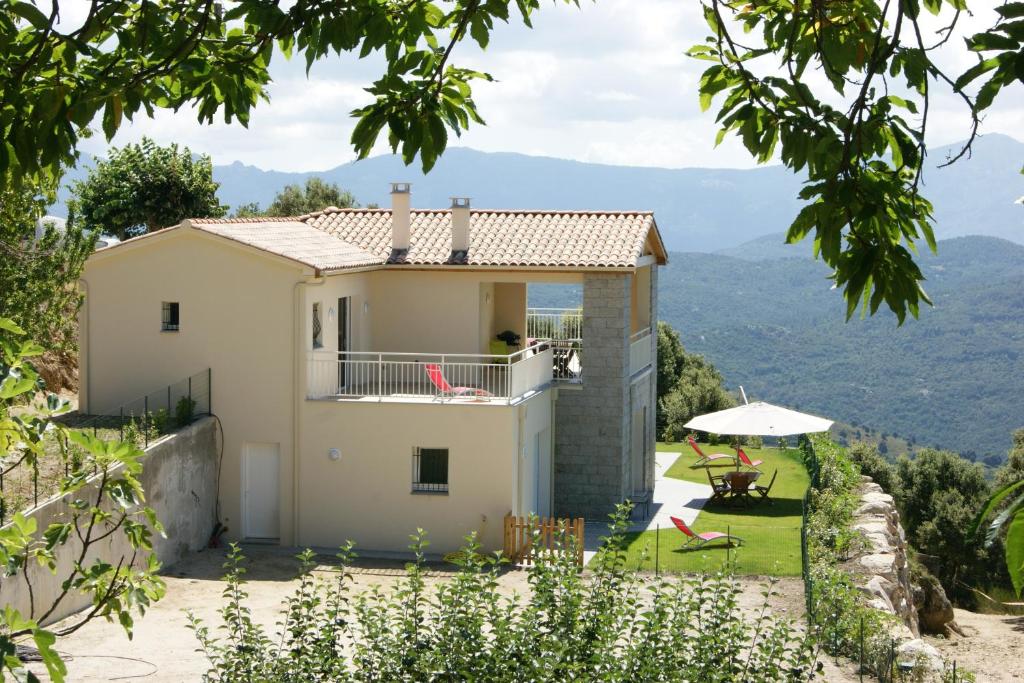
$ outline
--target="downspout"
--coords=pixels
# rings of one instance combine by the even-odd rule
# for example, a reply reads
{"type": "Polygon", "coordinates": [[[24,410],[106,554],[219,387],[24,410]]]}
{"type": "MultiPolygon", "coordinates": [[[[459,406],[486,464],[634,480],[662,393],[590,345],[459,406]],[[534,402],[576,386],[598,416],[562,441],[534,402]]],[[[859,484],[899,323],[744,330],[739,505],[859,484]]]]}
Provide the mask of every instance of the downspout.
{"type": "Polygon", "coordinates": [[[302,405],[305,399],[303,395],[304,382],[302,380],[304,339],[303,308],[304,292],[306,286],[321,286],[327,281],[319,269],[314,269],[313,281],[305,280],[297,281],[293,287],[293,372],[292,391],[293,395],[292,416],[292,459],[293,463],[292,538],[292,545],[300,545],[299,535],[300,523],[300,497],[299,493],[301,449],[301,423],[302,405]]]}
{"type": "Polygon", "coordinates": [[[84,277],[79,277],[79,287],[83,294],[83,304],[78,313],[79,335],[79,412],[83,413],[87,410],[92,410],[91,397],[91,365],[89,361],[91,346],[89,342],[90,332],[89,309],[88,284],[84,277]],[[85,390],[85,406],[83,411],[81,389],[84,384],[85,390]]]}

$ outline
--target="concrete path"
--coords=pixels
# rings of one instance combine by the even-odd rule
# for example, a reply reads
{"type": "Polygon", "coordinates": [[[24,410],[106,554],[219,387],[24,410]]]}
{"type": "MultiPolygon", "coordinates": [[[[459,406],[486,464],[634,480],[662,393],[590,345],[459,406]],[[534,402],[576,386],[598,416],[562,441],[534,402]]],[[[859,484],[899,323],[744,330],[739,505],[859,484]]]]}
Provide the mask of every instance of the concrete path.
{"type": "MultiPolygon", "coordinates": [[[[711,486],[665,477],[664,474],[681,454],[673,452],[657,452],[655,463],[655,484],[653,497],[650,506],[650,515],[647,519],[633,522],[628,529],[632,532],[640,532],[654,530],[658,525],[663,529],[674,527],[669,516],[679,517],[688,524],[693,524],[712,492],[711,486]]],[[[600,537],[607,534],[607,523],[594,521],[586,523],[584,543],[584,564],[588,563],[600,546],[600,537]]]]}

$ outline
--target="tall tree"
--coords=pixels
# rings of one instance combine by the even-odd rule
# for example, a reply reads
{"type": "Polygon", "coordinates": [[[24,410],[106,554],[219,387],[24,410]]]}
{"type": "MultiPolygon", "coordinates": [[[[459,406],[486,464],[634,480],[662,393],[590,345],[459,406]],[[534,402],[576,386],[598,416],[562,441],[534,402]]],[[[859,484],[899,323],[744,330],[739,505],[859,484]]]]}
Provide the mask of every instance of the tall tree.
{"type": "MultiPolygon", "coordinates": [[[[0,13],[0,107],[0,189],[43,175],[54,177],[60,165],[73,163],[79,138],[97,116],[109,141],[127,117],[193,105],[202,123],[219,116],[245,124],[258,100],[267,98],[268,70],[277,49],[287,57],[300,52],[307,66],[332,54],[383,55],[385,72],[366,89],[375,100],[351,113],[358,119],[350,140],[360,157],[368,156],[381,136],[410,163],[418,157],[428,171],[448,144],[448,135],[482,121],[472,97],[471,82],[492,77],[451,63],[455,47],[467,38],[486,48],[496,21],[508,22],[513,7],[528,26],[541,0],[411,0],[400,7],[378,0],[353,0],[349,2],[238,0],[225,13],[217,0],[110,0],[92,3],[79,26],[60,24],[62,0],[50,0],[46,14],[34,2],[11,0],[0,13]]],[[[932,88],[946,87],[965,102],[965,118],[975,126],[1004,86],[1024,79],[1024,2],[1008,2],[998,7],[999,19],[991,29],[969,38],[965,47],[980,60],[962,74],[947,74],[933,58],[934,50],[951,41],[968,0],[852,0],[848,2],[793,2],[789,0],[709,0],[704,9],[711,36],[691,54],[715,62],[698,85],[702,107],[722,94],[719,140],[735,132],[759,162],[780,157],[785,165],[810,177],[800,197],[808,202],[791,225],[788,240],[797,242],[813,232],[815,253],[832,267],[851,316],[860,302],[872,314],[884,302],[902,321],[928,300],[913,252],[920,239],[934,247],[930,204],[919,192],[926,151],[925,140],[932,88]],[[922,8],[946,21],[936,38],[925,39],[922,8]],[[733,36],[742,27],[742,41],[733,36]]]]}
{"type": "Polygon", "coordinates": [[[212,162],[208,156],[194,157],[188,147],[180,151],[177,145],[161,146],[144,137],[141,143],[111,149],[109,160],[99,160],[85,180],[76,182],[73,188],[73,205],[85,227],[124,238],[170,226],[185,218],[216,217],[224,215],[226,208],[219,203],[216,192],[219,185],[212,179],[212,162]]]}
{"type": "Polygon", "coordinates": [[[358,203],[355,198],[350,192],[340,189],[336,183],[328,183],[315,176],[307,179],[303,187],[296,184],[287,185],[278,193],[266,212],[267,216],[297,216],[321,210],[330,206],[341,208],[357,207],[358,203]]]}
{"type": "Polygon", "coordinates": [[[9,189],[0,193],[0,310],[32,338],[45,340],[47,350],[62,354],[70,353],[77,348],[76,314],[81,301],[77,280],[86,259],[93,249],[94,236],[82,230],[74,217],[68,220],[64,229],[59,231],[52,223],[46,223],[42,236],[37,237],[36,228],[43,214],[43,207],[55,197],[52,191],[32,192],[26,187],[21,190],[9,189]]]}
{"type": "Polygon", "coordinates": [[[667,323],[658,321],[657,410],[656,414],[657,432],[662,438],[672,441],[681,439],[688,431],[683,425],[695,416],[734,406],[736,402],[724,386],[724,380],[716,368],[701,355],[688,353],[682,345],[677,332],[667,323]]]}

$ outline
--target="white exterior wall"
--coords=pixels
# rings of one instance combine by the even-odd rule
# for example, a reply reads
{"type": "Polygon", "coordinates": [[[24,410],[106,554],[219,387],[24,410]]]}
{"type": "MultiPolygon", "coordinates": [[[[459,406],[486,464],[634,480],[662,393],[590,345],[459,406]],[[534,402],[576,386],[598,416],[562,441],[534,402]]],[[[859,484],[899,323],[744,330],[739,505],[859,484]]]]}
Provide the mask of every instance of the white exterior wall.
{"type": "Polygon", "coordinates": [[[221,517],[235,540],[241,535],[241,453],[243,441],[279,444],[281,460],[281,542],[291,544],[294,386],[296,333],[295,308],[297,285],[306,279],[301,267],[190,229],[176,229],[94,256],[87,262],[82,278],[86,296],[80,331],[80,405],[83,412],[101,413],[115,409],[120,404],[209,367],[212,375],[212,409],[224,425],[224,449],[220,485],[221,517]],[[161,332],[161,302],[174,300],[180,303],[180,332],[161,332]]]}
{"type": "Polygon", "coordinates": [[[516,406],[458,403],[433,404],[392,402],[304,401],[301,419],[302,456],[298,476],[300,490],[297,545],[334,548],[348,540],[355,541],[357,551],[407,551],[410,534],[421,528],[428,532],[430,553],[442,554],[462,548],[465,536],[474,531],[487,551],[502,548],[503,516],[514,510],[518,475],[517,455],[527,448],[534,434],[550,428],[551,391],[516,406]],[[446,494],[412,492],[412,458],[415,447],[449,449],[449,490],[446,494]],[[330,449],[339,449],[341,458],[332,461],[328,455],[330,449]]]}

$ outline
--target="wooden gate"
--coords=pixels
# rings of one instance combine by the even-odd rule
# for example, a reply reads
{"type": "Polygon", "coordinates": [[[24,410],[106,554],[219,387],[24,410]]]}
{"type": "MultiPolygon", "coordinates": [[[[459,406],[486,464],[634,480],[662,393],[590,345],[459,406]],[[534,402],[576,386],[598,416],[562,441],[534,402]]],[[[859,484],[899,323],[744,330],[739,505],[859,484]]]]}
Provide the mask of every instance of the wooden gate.
{"type": "Polygon", "coordinates": [[[535,517],[529,518],[506,515],[504,519],[504,556],[514,564],[529,565],[535,561],[536,553],[546,551],[570,552],[575,555],[574,559],[578,566],[583,567],[584,537],[584,518],[564,519],[546,517],[542,518],[535,517]]]}

